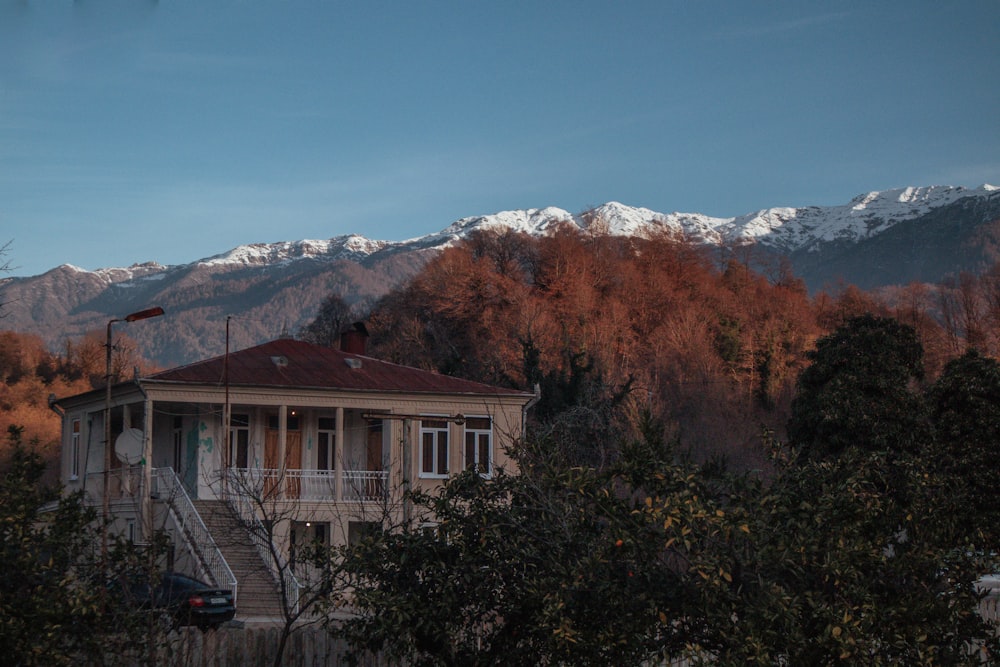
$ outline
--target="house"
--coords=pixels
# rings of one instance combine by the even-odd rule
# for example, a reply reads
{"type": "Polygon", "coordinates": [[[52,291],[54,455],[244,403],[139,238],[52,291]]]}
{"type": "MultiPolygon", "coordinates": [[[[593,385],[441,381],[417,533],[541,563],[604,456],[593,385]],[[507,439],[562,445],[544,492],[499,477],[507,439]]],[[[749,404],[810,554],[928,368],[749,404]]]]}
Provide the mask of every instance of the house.
{"type": "Polygon", "coordinates": [[[160,529],[171,538],[171,567],[239,590],[244,609],[252,583],[260,578],[261,560],[275,579],[291,575],[296,544],[314,540],[343,545],[376,523],[413,521],[402,492],[405,488],[430,489],[461,469],[474,468],[483,476],[510,465],[505,451],[522,435],[526,411],[536,398],[532,393],[496,387],[374,359],[364,353],[364,328],[358,325],[343,337],[340,350],[291,339],[280,339],[90,392],[53,401],[63,420],[61,477],[68,491],[81,490],[113,520],[110,528],[140,543],[160,529]],[[263,533],[280,548],[273,554],[260,538],[263,533]],[[105,450],[107,414],[112,449],[105,450]]]}

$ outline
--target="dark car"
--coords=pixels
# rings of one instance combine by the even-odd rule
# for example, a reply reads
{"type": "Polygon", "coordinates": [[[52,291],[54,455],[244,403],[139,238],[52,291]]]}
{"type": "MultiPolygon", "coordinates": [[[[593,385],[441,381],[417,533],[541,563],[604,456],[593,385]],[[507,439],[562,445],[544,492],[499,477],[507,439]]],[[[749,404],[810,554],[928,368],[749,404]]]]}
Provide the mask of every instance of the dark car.
{"type": "Polygon", "coordinates": [[[118,580],[112,584],[111,589],[129,607],[163,613],[171,627],[194,625],[204,630],[215,627],[234,618],[235,614],[232,592],[227,589],[216,588],[206,583],[178,573],[168,572],[153,578],[151,587],[149,578],[144,576],[129,577],[127,581],[118,580]]]}

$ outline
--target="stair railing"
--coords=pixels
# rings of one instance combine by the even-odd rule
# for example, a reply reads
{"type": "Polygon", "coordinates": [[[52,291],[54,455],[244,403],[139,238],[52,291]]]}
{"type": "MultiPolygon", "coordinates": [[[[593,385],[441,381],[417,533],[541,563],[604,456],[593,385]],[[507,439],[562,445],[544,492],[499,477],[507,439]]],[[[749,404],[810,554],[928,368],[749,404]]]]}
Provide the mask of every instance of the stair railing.
{"type": "Polygon", "coordinates": [[[230,589],[232,593],[234,605],[237,601],[238,583],[229,566],[193,504],[174,470],[168,467],[152,469],[153,491],[161,499],[166,500],[166,506],[186,546],[202,565],[213,585],[230,589]]]}
{"type": "Polygon", "coordinates": [[[282,585],[285,592],[285,603],[292,615],[299,613],[300,584],[292,571],[292,567],[283,560],[273,547],[269,539],[269,533],[258,516],[248,496],[234,491],[234,489],[246,488],[248,481],[258,481],[263,485],[269,471],[252,471],[245,469],[226,469],[225,498],[245,526],[263,561],[277,584],[282,585]],[[252,472],[263,472],[259,480],[252,472]],[[236,475],[245,475],[237,480],[232,477],[236,475]],[[254,480],[249,479],[252,474],[254,480]]]}

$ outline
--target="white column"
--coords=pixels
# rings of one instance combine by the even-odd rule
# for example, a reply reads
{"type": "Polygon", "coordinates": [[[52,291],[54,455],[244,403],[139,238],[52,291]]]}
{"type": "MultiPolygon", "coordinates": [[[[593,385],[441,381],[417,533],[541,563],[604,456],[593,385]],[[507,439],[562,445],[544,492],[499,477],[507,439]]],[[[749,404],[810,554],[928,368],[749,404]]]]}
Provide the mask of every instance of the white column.
{"type": "Polygon", "coordinates": [[[339,503],[343,498],[343,481],[342,476],[345,468],[344,463],[344,450],[345,446],[344,435],[344,407],[337,407],[336,414],[334,463],[335,475],[335,498],[339,503]]]}

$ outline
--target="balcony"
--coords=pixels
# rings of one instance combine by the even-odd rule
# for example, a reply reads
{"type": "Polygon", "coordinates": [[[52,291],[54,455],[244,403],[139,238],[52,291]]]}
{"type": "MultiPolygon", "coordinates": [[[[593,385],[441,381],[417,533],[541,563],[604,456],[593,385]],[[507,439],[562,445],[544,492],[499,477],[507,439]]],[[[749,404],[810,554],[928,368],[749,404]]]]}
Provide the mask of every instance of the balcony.
{"type": "MultiPolygon", "coordinates": [[[[110,469],[107,476],[109,501],[115,501],[138,497],[142,482],[142,467],[138,465],[130,466],[121,465],[110,469]]],[[[85,477],[84,488],[89,489],[99,497],[103,495],[104,483],[105,476],[103,472],[88,472],[85,477]]]]}
{"type": "Polygon", "coordinates": [[[379,502],[386,500],[388,490],[388,471],[349,470],[341,471],[319,470],[290,470],[250,468],[246,469],[231,468],[226,471],[231,491],[238,493],[240,487],[265,495],[280,493],[284,498],[314,501],[379,502]],[[340,494],[338,498],[338,478],[340,494]]]}

